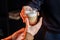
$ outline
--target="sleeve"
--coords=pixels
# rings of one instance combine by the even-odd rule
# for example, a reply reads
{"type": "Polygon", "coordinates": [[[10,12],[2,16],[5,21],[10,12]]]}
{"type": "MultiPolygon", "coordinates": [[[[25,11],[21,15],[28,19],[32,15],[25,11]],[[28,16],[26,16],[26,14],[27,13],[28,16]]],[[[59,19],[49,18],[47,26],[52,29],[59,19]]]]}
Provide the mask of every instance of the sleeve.
{"type": "Polygon", "coordinates": [[[41,5],[41,3],[42,5],[44,0],[32,0],[28,5],[33,8],[40,10],[41,6],[40,8],[41,5]]]}

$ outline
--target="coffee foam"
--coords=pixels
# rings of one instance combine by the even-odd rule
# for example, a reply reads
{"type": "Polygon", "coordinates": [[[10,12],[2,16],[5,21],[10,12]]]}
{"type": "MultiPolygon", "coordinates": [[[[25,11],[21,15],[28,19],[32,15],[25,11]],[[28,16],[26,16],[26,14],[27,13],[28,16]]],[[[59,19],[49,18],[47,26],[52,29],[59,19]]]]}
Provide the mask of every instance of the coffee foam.
{"type": "Polygon", "coordinates": [[[26,14],[30,17],[32,17],[37,16],[37,12],[35,11],[25,11],[26,14]]]}

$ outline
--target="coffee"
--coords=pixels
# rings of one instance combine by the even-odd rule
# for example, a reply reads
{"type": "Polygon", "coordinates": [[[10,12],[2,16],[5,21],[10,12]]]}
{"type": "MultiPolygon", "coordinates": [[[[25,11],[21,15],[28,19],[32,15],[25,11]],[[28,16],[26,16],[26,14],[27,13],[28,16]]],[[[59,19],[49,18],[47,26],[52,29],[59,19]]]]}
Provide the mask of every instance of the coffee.
{"type": "Polygon", "coordinates": [[[26,11],[25,13],[27,14],[29,21],[30,25],[32,25],[36,24],[38,15],[37,16],[37,12],[34,10],[32,11],[26,11]]]}

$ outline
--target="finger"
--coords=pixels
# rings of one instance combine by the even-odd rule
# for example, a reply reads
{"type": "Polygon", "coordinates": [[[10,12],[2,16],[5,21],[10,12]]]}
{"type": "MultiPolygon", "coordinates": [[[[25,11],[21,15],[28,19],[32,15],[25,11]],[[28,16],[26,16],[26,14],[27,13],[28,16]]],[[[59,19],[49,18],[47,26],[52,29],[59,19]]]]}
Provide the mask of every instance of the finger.
{"type": "Polygon", "coordinates": [[[26,20],[26,24],[29,28],[30,24],[29,26],[29,21],[27,17],[26,20]]]}
{"type": "Polygon", "coordinates": [[[40,26],[41,28],[42,24],[42,20],[43,18],[42,16],[39,20],[39,22],[34,26],[38,26],[36,27],[40,26]]]}
{"type": "Polygon", "coordinates": [[[43,18],[42,16],[39,20],[39,23],[38,24],[42,25],[42,22],[43,18]]]}
{"type": "Polygon", "coordinates": [[[19,34],[21,34],[24,30],[24,28],[21,29],[17,31],[11,35],[3,39],[4,40],[10,40],[15,39],[13,37],[17,38],[19,34]]]}
{"type": "Polygon", "coordinates": [[[24,39],[24,34],[22,32],[17,38],[16,40],[20,40],[24,39]]]}
{"type": "Polygon", "coordinates": [[[42,25],[42,19],[44,18],[41,17],[38,23],[32,27],[35,29],[33,35],[34,35],[38,32],[42,25]]]}
{"type": "Polygon", "coordinates": [[[20,29],[11,35],[13,36],[13,37],[18,35],[22,33],[23,31],[24,33],[24,28],[20,29]]]}
{"type": "Polygon", "coordinates": [[[23,22],[25,22],[24,19],[24,8],[22,8],[20,15],[23,20],[23,22]]]}
{"type": "Polygon", "coordinates": [[[39,17],[40,15],[39,11],[38,13],[37,11],[38,15],[39,17]]]}

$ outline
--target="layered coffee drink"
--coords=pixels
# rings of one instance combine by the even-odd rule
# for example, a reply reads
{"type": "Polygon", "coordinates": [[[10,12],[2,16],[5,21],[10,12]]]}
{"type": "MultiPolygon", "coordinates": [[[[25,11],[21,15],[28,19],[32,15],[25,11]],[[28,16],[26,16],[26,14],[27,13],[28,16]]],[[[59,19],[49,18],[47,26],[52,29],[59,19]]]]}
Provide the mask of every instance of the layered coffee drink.
{"type": "Polygon", "coordinates": [[[33,11],[25,11],[26,15],[27,14],[29,21],[30,25],[33,25],[37,23],[37,21],[38,15],[36,10],[31,10],[33,11]]]}

